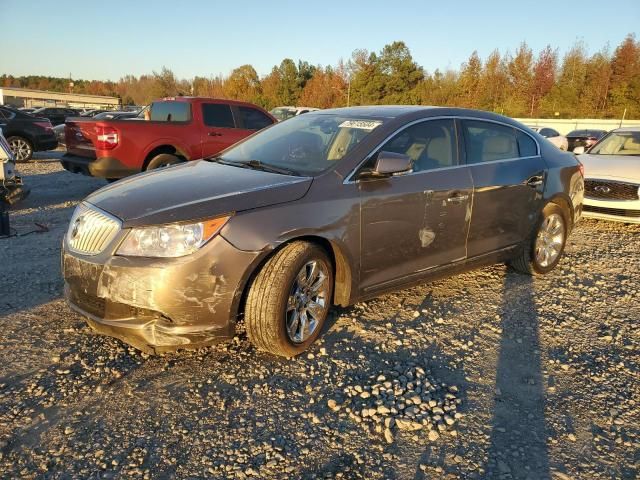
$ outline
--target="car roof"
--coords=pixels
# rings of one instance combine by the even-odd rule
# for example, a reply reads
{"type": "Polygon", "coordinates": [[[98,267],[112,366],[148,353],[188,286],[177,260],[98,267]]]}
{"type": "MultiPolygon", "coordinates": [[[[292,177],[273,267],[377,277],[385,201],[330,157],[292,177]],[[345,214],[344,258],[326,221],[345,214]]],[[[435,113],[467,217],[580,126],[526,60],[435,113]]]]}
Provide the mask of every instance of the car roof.
{"type": "Polygon", "coordinates": [[[307,115],[324,115],[331,114],[354,118],[389,119],[395,119],[399,120],[406,116],[410,119],[415,119],[441,116],[464,117],[469,117],[481,120],[483,119],[496,121],[522,127],[522,124],[508,117],[491,112],[481,110],[453,107],[402,105],[385,105],[381,106],[363,106],[339,108],[309,112],[307,115]]]}

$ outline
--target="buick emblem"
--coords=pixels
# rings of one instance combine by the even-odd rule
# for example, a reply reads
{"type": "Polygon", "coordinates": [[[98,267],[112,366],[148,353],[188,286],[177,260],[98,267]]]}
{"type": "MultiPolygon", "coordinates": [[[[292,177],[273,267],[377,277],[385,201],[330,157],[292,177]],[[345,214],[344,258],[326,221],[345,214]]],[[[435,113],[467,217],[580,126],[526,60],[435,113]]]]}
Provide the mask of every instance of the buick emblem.
{"type": "Polygon", "coordinates": [[[610,187],[602,185],[598,186],[597,185],[594,189],[596,192],[603,193],[603,194],[610,193],[611,190],[610,187]]]}

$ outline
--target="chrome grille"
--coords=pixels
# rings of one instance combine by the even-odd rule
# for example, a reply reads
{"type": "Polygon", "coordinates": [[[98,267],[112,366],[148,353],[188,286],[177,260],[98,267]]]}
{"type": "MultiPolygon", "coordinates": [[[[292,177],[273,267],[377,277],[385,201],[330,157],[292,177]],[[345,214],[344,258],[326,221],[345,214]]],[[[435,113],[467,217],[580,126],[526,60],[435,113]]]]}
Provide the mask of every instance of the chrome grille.
{"type": "Polygon", "coordinates": [[[111,216],[85,204],[80,204],[76,209],[72,217],[67,234],[67,244],[72,252],[88,255],[95,255],[103,251],[116,235],[120,228],[120,222],[115,218],[111,216]]]}
{"type": "Polygon", "coordinates": [[[639,185],[635,184],[612,181],[585,179],[585,194],[588,198],[599,199],[624,200],[639,200],[639,185]]]}

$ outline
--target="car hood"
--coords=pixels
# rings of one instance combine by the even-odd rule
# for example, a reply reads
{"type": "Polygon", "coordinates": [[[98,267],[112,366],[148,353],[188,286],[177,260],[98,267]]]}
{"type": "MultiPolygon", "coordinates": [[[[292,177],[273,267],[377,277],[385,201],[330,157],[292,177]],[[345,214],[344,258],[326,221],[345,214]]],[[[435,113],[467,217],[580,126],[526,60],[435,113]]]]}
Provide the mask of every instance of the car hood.
{"type": "Polygon", "coordinates": [[[296,177],[214,163],[200,160],[132,176],[105,187],[90,195],[86,200],[101,209],[121,219],[124,227],[153,225],[200,219],[297,200],[305,195],[312,181],[311,177],[296,177]]]}
{"type": "Polygon", "coordinates": [[[640,157],[627,155],[600,155],[580,154],[577,159],[584,165],[585,174],[585,178],[592,178],[613,179],[640,183],[640,157]]]}

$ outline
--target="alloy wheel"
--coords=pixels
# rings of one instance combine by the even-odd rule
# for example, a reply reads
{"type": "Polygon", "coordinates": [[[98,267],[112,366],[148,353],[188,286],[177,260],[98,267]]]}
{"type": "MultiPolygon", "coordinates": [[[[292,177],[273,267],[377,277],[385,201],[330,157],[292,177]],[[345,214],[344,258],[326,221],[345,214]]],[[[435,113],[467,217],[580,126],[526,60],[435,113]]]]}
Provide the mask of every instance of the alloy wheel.
{"type": "Polygon", "coordinates": [[[329,277],[328,267],[321,261],[313,260],[306,263],[301,269],[295,279],[287,302],[286,313],[286,329],[288,337],[293,343],[302,343],[312,336],[321,323],[326,312],[329,293],[328,277],[329,277]]]}
{"type": "Polygon", "coordinates": [[[545,268],[554,263],[562,251],[566,229],[564,220],[560,214],[554,213],[544,219],[536,237],[535,248],[535,258],[539,266],[545,268]]]}
{"type": "Polygon", "coordinates": [[[24,161],[28,160],[31,156],[32,152],[31,147],[27,141],[21,138],[17,137],[13,137],[8,142],[13,154],[14,154],[16,161],[24,161]]]}

